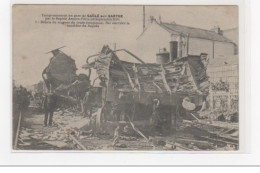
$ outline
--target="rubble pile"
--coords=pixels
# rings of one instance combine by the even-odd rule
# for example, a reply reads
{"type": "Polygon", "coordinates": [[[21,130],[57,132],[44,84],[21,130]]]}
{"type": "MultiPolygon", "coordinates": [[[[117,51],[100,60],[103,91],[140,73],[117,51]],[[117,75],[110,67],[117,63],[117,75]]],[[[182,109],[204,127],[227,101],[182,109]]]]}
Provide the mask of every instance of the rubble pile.
{"type": "Polygon", "coordinates": [[[54,117],[54,126],[50,127],[43,127],[37,123],[40,117],[34,117],[30,119],[30,122],[36,122],[36,123],[26,128],[22,127],[19,137],[19,149],[24,150],[30,149],[45,150],[95,150],[157,150],[184,151],[194,151],[217,150],[221,151],[238,149],[238,124],[236,123],[223,122],[215,120],[204,119],[184,120],[180,124],[176,133],[172,133],[168,135],[151,136],[151,132],[147,131],[147,126],[138,125],[138,123],[126,121],[116,122],[108,121],[104,123],[103,129],[96,129],[96,114],[95,112],[91,118],[81,116],[80,112],[79,112],[68,109],[55,112],[54,117]],[[113,133],[108,133],[107,128],[108,126],[113,133]]]}

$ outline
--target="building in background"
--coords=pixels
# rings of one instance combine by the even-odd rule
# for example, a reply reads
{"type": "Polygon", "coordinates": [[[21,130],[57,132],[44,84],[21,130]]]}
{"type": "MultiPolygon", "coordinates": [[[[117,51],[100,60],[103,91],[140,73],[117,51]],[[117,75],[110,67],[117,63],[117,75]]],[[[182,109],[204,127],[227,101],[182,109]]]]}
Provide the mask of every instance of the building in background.
{"type": "Polygon", "coordinates": [[[169,51],[170,50],[169,43],[171,41],[176,41],[178,44],[178,57],[182,57],[187,55],[187,53],[191,55],[199,55],[202,53],[207,53],[209,58],[212,59],[223,57],[227,57],[231,55],[235,55],[237,48],[237,44],[223,35],[223,31],[217,26],[213,27],[213,29],[209,30],[180,25],[174,22],[170,23],[166,23],[161,21],[157,21],[154,17],[150,17],[150,22],[148,25],[137,39],[139,51],[138,54],[141,57],[145,58],[146,61],[153,62],[155,61],[155,56],[158,52],[164,48],[169,51]]]}
{"type": "Polygon", "coordinates": [[[210,107],[214,110],[224,112],[228,110],[233,111],[238,111],[239,77],[239,69],[238,48],[237,49],[238,41],[238,29],[236,28],[222,31],[219,26],[215,26],[210,30],[201,29],[187,26],[179,25],[174,22],[168,23],[162,22],[159,17],[159,22],[152,16],[148,25],[137,39],[139,51],[138,54],[146,62],[156,62],[156,54],[160,51],[165,51],[165,47],[170,53],[171,49],[169,43],[174,41],[176,44],[177,58],[185,57],[187,54],[192,55],[199,55],[202,53],[208,54],[209,59],[209,63],[207,72],[210,78],[211,86],[209,98],[210,107]]]}

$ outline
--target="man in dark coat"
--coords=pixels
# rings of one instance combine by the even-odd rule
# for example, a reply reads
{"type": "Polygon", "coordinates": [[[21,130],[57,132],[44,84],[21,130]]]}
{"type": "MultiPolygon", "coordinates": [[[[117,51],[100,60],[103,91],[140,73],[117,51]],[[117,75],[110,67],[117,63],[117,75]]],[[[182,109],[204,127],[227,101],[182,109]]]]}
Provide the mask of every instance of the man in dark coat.
{"type": "Polygon", "coordinates": [[[53,113],[56,108],[57,104],[57,97],[54,92],[50,92],[46,94],[43,100],[42,105],[42,109],[43,109],[45,114],[44,121],[44,126],[47,126],[47,121],[49,126],[52,126],[52,123],[53,113]]]}

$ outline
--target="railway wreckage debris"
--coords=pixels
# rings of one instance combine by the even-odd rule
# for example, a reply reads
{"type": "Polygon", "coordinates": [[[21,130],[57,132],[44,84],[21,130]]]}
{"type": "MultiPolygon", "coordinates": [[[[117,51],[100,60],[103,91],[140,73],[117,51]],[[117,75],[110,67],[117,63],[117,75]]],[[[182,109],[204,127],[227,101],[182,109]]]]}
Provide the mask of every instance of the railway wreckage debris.
{"type": "Polygon", "coordinates": [[[23,150],[30,149],[46,149],[53,150],[51,149],[60,150],[125,150],[123,149],[132,150],[165,150],[190,151],[213,150],[236,150],[238,146],[238,138],[232,135],[238,130],[235,126],[232,128],[228,126],[218,126],[216,121],[214,126],[204,120],[202,125],[195,120],[191,121],[185,120],[180,125],[176,135],[163,135],[159,136],[148,133],[142,123],[135,122],[134,126],[135,130],[129,124],[129,122],[113,122],[109,121],[102,125],[107,127],[102,131],[94,129],[96,128],[96,113],[94,113],[92,118],[82,117],[78,112],[74,112],[71,110],[67,110],[64,116],[61,111],[55,112],[54,126],[41,129],[41,125],[36,125],[25,128],[21,128],[19,133],[17,149],[23,150]],[[135,131],[136,130],[143,134],[146,138],[142,137],[138,132],[135,131]]]}
{"type": "Polygon", "coordinates": [[[205,99],[208,95],[210,85],[207,74],[207,69],[205,59],[201,56],[189,55],[186,57],[178,58],[167,63],[146,63],[129,51],[124,49],[112,51],[108,46],[104,46],[99,54],[87,57],[87,63],[82,67],[88,71],[88,75],[81,74],[77,75],[75,61],[59,49],[51,51],[53,55],[49,65],[45,68],[42,74],[44,81],[49,92],[54,92],[58,98],[58,110],[54,112],[54,124],[49,133],[35,130],[22,128],[21,132],[17,131],[17,148],[24,149],[29,145],[28,140],[36,140],[59,149],[100,150],[183,150],[188,151],[211,150],[237,150],[239,145],[238,138],[238,124],[220,121],[216,118],[212,119],[210,113],[205,117],[200,116],[200,112],[205,106],[205,99]],[[131,56],[140,63],[133,63],[121,60],[117,55],[117,51],[123,51],[131,56]],[[90,81],[91,75],[97,74],[93,81],[90,81]]]}

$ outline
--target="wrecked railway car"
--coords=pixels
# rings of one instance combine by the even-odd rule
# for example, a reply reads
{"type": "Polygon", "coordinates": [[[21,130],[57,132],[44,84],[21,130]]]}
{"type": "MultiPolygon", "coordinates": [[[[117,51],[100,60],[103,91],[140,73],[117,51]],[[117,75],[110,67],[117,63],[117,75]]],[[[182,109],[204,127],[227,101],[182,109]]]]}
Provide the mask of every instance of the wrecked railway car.
{"type": "Polygon", "coordinates": [[[76,81],[77,77],[76,70],[77,70],[75,62],[76,61],[60,50],[62,47],[51,51],[50,51],[53,55],[53,57],[51,58],[49,63],[47,67],[43,70],[42,75],[42,77],[45,83],[48,90],[54,90],[62,84],[64,85],[68,85],[76,81]]]}
{"type": "Polygon", "coordinates": [[[125,107],[125,110],[135,111],[134,115],[138,120],[138,111],[140,116],[147,114],[153,114],[153,112],[148,110],[153,110],[153,105],[156,101],[158,106],[160,104],[164,109],[164,114],[169,114],[169,112],[165,112],[168,107],[171,116],[179,110],[178,107],[179,103],[188,110],[195,109],[193,107],[200,107],[203,102],[203,98],[208,95],[209,89],[209,83],[205,65],[201,56],[187,55],[189,56],[176,59],[167,63],[145,63],[139,58],[132,53],[124,49],[112,51],[108,46],[104,46],[99,54],[94,55],[87,57],[87,64],[82,67],[88,69],[91,74],[91,69],[95,69],[99,79],[100,79],[100,86],[102,86],[102,95],[103,107],[102,107],[104,114],[111,114],[106,110],[113,109],[113,105],[120,105],[121,107],[125,107]],[[133,63],[120,60],[116,53],[123,50],[141,63],[133,63]],[[146,109],[146,106],[150,106],[150,109],[146,109]]]}
{"type": "Polygon", "coordinates": [[[78,75],[76,74],[77,68],[74,59],[60,50],[62,47],[57,49],[56,49],[49,52],[47,53],[52,53],[53,55],[47,67],[43,70],[42,75],[43,80],[48,91],[49,92],[55,92],[55,93],[58,97],[58,105],[61,107],[68,107],[76,105],[76,104],[81,105],[81,103],[85,94],[89,87],[90,86],[88,76],[84,74],[80,74],[78,75]]]}

